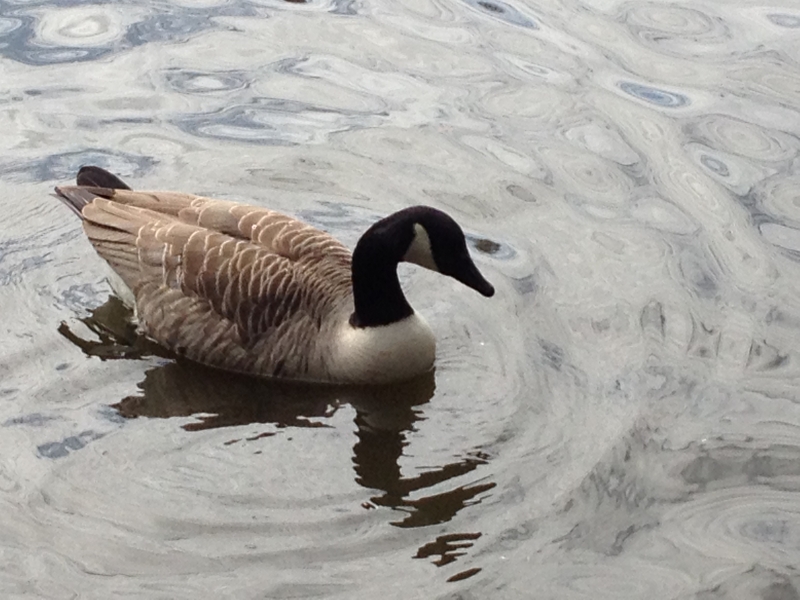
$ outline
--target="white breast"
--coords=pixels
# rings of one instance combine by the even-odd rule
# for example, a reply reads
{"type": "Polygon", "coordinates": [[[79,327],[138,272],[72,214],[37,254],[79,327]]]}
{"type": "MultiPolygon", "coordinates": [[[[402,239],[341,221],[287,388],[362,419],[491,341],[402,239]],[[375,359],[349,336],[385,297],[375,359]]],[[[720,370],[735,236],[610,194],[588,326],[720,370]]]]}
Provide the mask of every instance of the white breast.
{"type": "Polygon", "coordinates": [[[415,313],[401,321],[384,326],[363,328],[356,328],[345,322],[337,332],[329,366],[330,374],[333,379],[355,383],[384,383],[412,377],[428,371],[432,368],[435,357],[435,338],[432,331],[423,318],[415,313]]]}

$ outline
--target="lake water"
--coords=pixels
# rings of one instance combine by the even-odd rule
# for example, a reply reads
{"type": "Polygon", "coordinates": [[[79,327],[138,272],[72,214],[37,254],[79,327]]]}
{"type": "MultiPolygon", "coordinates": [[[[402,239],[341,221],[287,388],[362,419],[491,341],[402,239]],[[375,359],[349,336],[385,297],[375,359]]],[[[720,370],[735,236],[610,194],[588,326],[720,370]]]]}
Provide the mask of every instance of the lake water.
{"type": "Polygon", "coordinates": [[[383,0],[94,2],[2,0],[0,4],[0,309],[0,594],[5,598],[279,598],[798,599],[800,591],[800,8],[796,2],[661,2],[597,0],[383,0]],[[251,381],[172,361],[134,333],[106,281],[106,271],[72,214],[49,195],[54,185],[72,180],[80,164],[109,167],[139,189],[172,189],[245,200],[301,216],[352,245],[371,221],[410,204],[428,204],[446,210],[468,230],[476,261],[498,292],[488,300],[448,279],[403,266],[407,298],[431,324],[440,342],[433,376],[382,391],[302,388],[251,381]]]}

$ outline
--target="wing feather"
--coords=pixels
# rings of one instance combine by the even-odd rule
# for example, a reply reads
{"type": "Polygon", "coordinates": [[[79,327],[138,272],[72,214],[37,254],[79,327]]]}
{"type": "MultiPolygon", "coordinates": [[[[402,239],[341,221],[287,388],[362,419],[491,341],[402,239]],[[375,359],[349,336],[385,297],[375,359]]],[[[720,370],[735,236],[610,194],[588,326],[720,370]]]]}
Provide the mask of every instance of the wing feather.
{"type": "Polygon", "coordinates": [[[85,230],[100,255],[115,269],[134,293],[141,327],[150,337],[188,358],[223,368],[261,374],[302,377],[310,371],[320,372],[323,352],[319,347],[320,331],[334,314],[338,318],[352,310],[349,250],[327,234],[275,211],[183,194],[105,190],[110,198],[98,196],[81,208],[85,230]]]}

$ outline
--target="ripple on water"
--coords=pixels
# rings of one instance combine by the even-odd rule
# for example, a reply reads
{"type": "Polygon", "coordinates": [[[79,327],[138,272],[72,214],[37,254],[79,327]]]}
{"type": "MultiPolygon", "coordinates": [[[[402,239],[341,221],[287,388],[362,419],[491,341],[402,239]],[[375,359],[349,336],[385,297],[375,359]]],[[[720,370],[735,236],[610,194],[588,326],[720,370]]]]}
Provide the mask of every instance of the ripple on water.
{"type": "Polygon", "coordinates": [[[363,95],[369,95],[368,104],[380,106],[404,104],[416,104],[431,94],[432,88],[418,79],[396,72],[384,72],[372,67],[345,60],[340,57],[328,55],[312,55],[276,61],[272,66],[277,73],[288,74],[319,82],[323,81],[335,87],[335,94],[342,97],[337,102],[346,102],[348,96],[355,92],[359,98],[358,104],[364,105],[363,95]]]}
{"type": "Polygon", "coordinates": [[[800,582],[796,568],[792,566],[781,568],[769,568],[757,564],[737,571],[732,574],[728,569],[709,574],[708,579],[708,588],[701,591],[696,596],[696,600],[800,600],[800,582]]]}
{"type": "Polygon", "coordinates": [[[688,484],[702,491],[724,489],[741,486],[750,482],[766,486],[778,491],[800,491],[798,484],[800,477],[800,450],[797,446],[782,442],[776,437],[761,447],[755,446],[750,447],[731,443],[711,448],[704,448],[701,454],[686,464],[680,472],[682,479],[688,484]]]}
{"type": "Polygon", "coordinates": [[[0,164],[0,173],[14,181],[56,181],[73,180],[81,166],[89,164],[97,165],[123,176],[140,177],[151,170],[157,161],[151,157],[110,151],[102,149],[89,148],[84,150],[50,155],[41,159],[29,161],[0,164]]]}
{"type": "Polygon", "coordinates": [[[767,15],[769,21],[778,26],[786,28],[800,28],[800,15],[781,13],[772,13],[767,15]]]}
{"type": "Polygon", "coordinates": [[[677,92],[672,92],[646,85],[629,81],[622,81],[617,83],[617,87],[625,93],[648,104],[671,109],[680,108],[690,104],[690,100],[688,96],[677,92]]]}
{"type": "Polygon", "coordinates": [[[567,195],[567,200],[574,206],[591,214],[595,217],[606,218],[616,215],[627,203],[634,185],[633,180],[619,168],[619,164],[602,158],[596,154],[566,146],[560,147],[551,146],[540,148],[539,153],[545,163],[552,165],[554,181],[567,195]]]}
{"type": "Polygon", "coordinates": [[[340,111],[293,101],[260,98],[247,105],[237,105],[210,113],[180,116],[174,123],[184,131],[195,136],[268,145],[291,145],[305,143],[322,143],[333,133],[377,125],[382,119],[381,115],[340,111]]]}
{"type": "Polygon", "coordinates": [[[10,33],[11,39],[2,53],[10,58],[27,64],[52,64],[96,59],[120,48],[125,31],[129,24],[137,18],[136,13],[115,8],[94,6],[54,8],[40,14],[21,16],[21,21],[25,26],[16,27],[10,33]]]}
{"type": "Polygon", "coordinates": [[[358,14],[358,3],[354,0],[251,0],[251,3],[257,5],[280,11],[303,12],[328,12],[336,14],[350,15],[354,15],[358,14]]]}
{"type": "Polygon", "coordinates": [[[209,94],[221,92],[226,92],[245,89],[250,85],[250,77],[246,72],[233,70],[227,71],[198,71],[178,69],[172,69],[164,72],[164,78],[168,86],[177,92],[189,94],[209,94]]]}
{"type": "Polygon", "coordinates": [[[186,41],[200,33],[223,27],[218,21],[218,17],[256,17],[260,15],[253,4],[240,2],[224,2],[203,8],[193,4],[185,6],[170,4],[163,4],[156,10],[129,26],[125,35],[123,47],[138,46],[154,42],[168,42],[174,44],[186,41]]]}
{"type": "Polygon", "coordinates": [[[797,155],[800,146],[797,139],[784,133],[768,129],[752,123],[725,115],[712,114],[690,119],[683,128],[689,140],[701,142],[715,149],[759,161],[772,162],[787,160],[797,155]]]}
{"type": "Polygon", "coordinates": [[[779,223],[800,227],[800,175],[781,175],[766,180],[754,189],[754,195],[758,210],[779,223]]]}
{"type": "Polygon", "coordinates": [[[565,137],[572,142],[580,145],[587,150],[604,158],[615,162],[621,165],[630,166],[636,164],[640,159],[638,154],[622,137],[619,131],[604,123],[595,122],[573,126],[566,129],[565,137]]]}
{"type": "Polygon", "coordinates": [[[795,260],[800,260],[800,228],[791,227],[779,223],[767,222],[759,225],[758,229],[764,239],[776,246],[789,252],[789,255],[795,260]]]}
{"type": "MultiPolygon", "coordinates": [[[[533,204],[540,204],[540,199],[526,186],[520,185],[516,183],[511,183],[506,185],[506,191],[513,197],[523,202],[533,204]]],[[[552,182],[552,179],[548,177],[548,173],[543,173],[541,178],[552,182]]]]}
{"type": "Polygon", "coordinates": [[[506,589],[518,591],[508,594],[502,594],[497,597],[531,598],[531,589],[547,590],[546,598],[593,599],[601,597],[636,600],[643,598],[678,598],[693,588],[691,578],[680,570],[654,564],[641,560],[599,560],[590,563],[586,558],[561,562],[555,561],[537,565],[533,560],[526,563],[526,568],[508,576],[506,580],[510,582],[506,589]]]}
{"type": "MultiPolygon", "coordinates": [[[[141,577],[203,574],[208,577],[250,573],[261,592],[282,582],[308,582],[308,568],[336,564],[342,582],[363,580],[347,573],[372,561],[376,565],[441,553],[440,567],[462,557],[481,532],[444,534],[414,550],[386,525],[387,506],[401,528],[445,523],[469,505],[477,504],[494,484],[469,473],[480,473],[489,458],[476,450],[452,457],[460,442],[452,437],[443,456],[451,458],[441,466],[417,430],[427,410],[423,405],[433,393],[433,376],[388,389],[368,391],[262,382],[202,369],[195,365],[168,363],[152,368],[140,386],[142,394],[126,398],[115,407],[127,418],[150,417],[129,422],[123,429],[100,439],[85,432],[42,447],[42,455],[57,460],[69,452],[71,460],[54,462],[51,476],[29,502],[34,519],[57,529],[49,548],[87,570],[141,577]],[[77,532],[89,542],[77,550],[71,540],[77,532]],[[185,432],[176,431],[177,419],[183,420],[185,432]],[[166,550],[171,555],[167,565],[160,558],[166,550]],[[446,546],[458,540],[459,552],[446,546]],[[81,449],[91,439],[92,452],[81,449]],[[295,460],[305,465],[298,473],[295,460]]],[[[438,417],[433,419],[440,436],[450,436],[438,417]]]]}
{"type": "Polygon", "coordinates": [[[58,47],[87,47],[109,46],[123,37],[127,27],[127,23],[133,15],[126,14],[107,6],[87,6],[62,9],[51,9],[42,15],[37,27],[38,43],[49,46],[58,47]]]}
{"type": "Polygon", "coordinates": [[[0,10],[0,54],[38,64],[107,58],[50,70],[16,67],[21,79],[0,97],[18,117],[15,143],[0,160],[0,176],[11,188],[72,180],[79,165],[93,162],[135,179],[159,166],[203,189],[215,189],[214,169],[250,188],[281,185],[279,205],[314,189],[295,209],[353,240],[369,215],[422,198],[473,215],[470,250],[499,292],[489,302],[425,272],[403,272],[403,285],[436,330],[439,348],[434,384],[414,402],[377,406],[343,394],[279,398],[263,386],[222,374],[205,374],[158,356],[114,362],[111,355],[141,357],[143,350],[77,319],[105,290],[98,274],[86,279],[87,242],[78,243],[79,223],[45,219],[26,201],[9,228],[17,238],[0,244],[0,281],[28,286],[13,300],[24,317],[4,324],[54,347],[48,372],[12,355],[14,380],[3,383],[5,438],[20,439],[19,449],[0,463],[3,508],[10,507],[0,528],[13,557],[5,574],[20,582],[46,580],[40,596],[124,596],[136,588],[167,597],[204,597],[225,588],[238,597],[377,597],[401,586],[408,596],[444,597],[434,585],[440,581],[454,597],[481,581],[493,589],[474,597],[546,597],[689,598],[703,585],[702,600],[734,596],[796,598],[800,528],[797,453],[774,448],[746,456],[685,455],[665,449],[674,438],[741,417],[741,432],[764,414],[756,401],[740,411],[735,392],[767,380],[789,389],[797,368],[791,340],[796,310],[782,305],[764,319],[765,305],[791,293],[791,272],[751,293],[734,282],[747,273],[724,260],[722,245],[769,258],[768,241],[800,258],[800,180],[789,172],[798,155],[790,102],[780,106],[757,69],[770,61],[788,98],[792,91],[791,37],[795,9],[760,8],[748,38],[734,29],[737,6],[717,17],[711,4],[589,0],[571,12],[547,5],[547,30],[530,3],[502,0],[363,2],[356,0],[179,0],[153,4],[18,1],[0,10]],[[731,404],[711,409],[697,382],[720,376],[731,329],[746,365],[730,371],[731,404]],[[596,366],[629,357],[636,372],[644,351],[656,367],[641,376],[664,382],[633,389],[617,374],[596,366]],[[652,81],[619,70],[618,53],[634,53],[668,58],[652,81]],[[616,442],[635,418],[666,434],[644,452],[616,442]],[[87,415],[112,402],[125,422],[89,423],[87,415]],[[735,70],[722,97],[705,91],[721,67],[735,70]],[[583,35],[592,27],[620,32],[613,44],[591,45],[583,35]],[[716,60],[767,32],[738,63],[716,60]],[[66,94],[49,71],[90,86],[66,94]],[[76,118],[68,147],[48,147],[48,140],[60,139],[76,118]],[[90,82],[123,78],[117,95],[90,82]],[[373,13],[363,20],[330,15],[358,9],[373,13]],[[758,217],[748,220],[736,202],[758,206],[758,217]],[[704,114],[712,103],[742,118],[704,114]],[[348,212],[345,195],[369,209],[348,212]],[[746,316],[730,325],[731,303],[746,316]],[[571,506],[553,510],[553,500],[566,496],[571,506]],[[45,377],[52,390],[26,387],[45,377]],[[465,587],[443,581],[473,575],[465,587]],[[395,199],[380,198],[381,189],[400,192],[395,199]],[[38,125],[26,136],[26,115],[38,125]]]}
{"type": "Polygon", "coordinates": [[[648,195],[633,202],[630,209],[630,213],[633,218],[647,226],[661,231],[685,235],[689,235],[699,230],[700,224],[676,205],[656,196],[648,195]]]}
{"type": "Polygon", "coordinates": [[[243,16],[256,14],[251,4],[241,3],[224,3],[204,10],[173,5],[161,7],[159,12],[142,16],[142,10],[134,7],[118,5],[88,5],[79,7],[57,8],[38,14],[19,16],[20,24],[5,32],[7,43],[0,46],[4,55],[23,63],[40,65],[95,60],[106,55],[151,42],[175,42],[186,39],[200,32],[217,27],[215,17],[232,15],[243,16]]]}
{"type": "Polygon", "coordinates": [[[161,13],[148,16],[143,20],[133,24],[128,30],[125,37],[127,42],[134,46],[155,42],[169,41],[174,43],[215,27],[214,23],[208,15],[176,13],[178,14],[161,13]]]}
{"type": "Polygon", "coordinates": [[[349,440],[337,435],[335,429],[308,429],[308,435],[294,437],[305,440],[302,446],[285,437],[262,438],[262,443],[223,445],[229,434],[207,436],[185,433],[180,452],[175,450],[171,425],[164,421],[161,440],[151,440],[153,427],[127,426],[125,436],[107,437],[94,442],[95,452],[76,452],[70,461],[61,462],[50,481],[43,487],[41,501],[33,501],[31,508],[42,520],[58,525],[61,534],[55,536],[53,548],[98,573],[167,574],[171,571],[190,573],[212,568],[209,560],[225,557],[242,567],[249,563],[266,560],[271,555],[286,566],[299,566],[304,561],[336,561],[338,556],[364,552],[370,536],[363,535],[369,528],[370,514],[360,506],[360,494],[347,484],[342,472],[350,466],[333,457],[346,457],[349,440]],[[268,460],[273,452],[309,453],[305,461],[305,477],[299,479],[282,465],[268,460]],[[77,529],[96,540],[77,553],[70,550],[69,536],[77,529]],[[159,566],[164,544],[170,547],[175,559],[159,566]],[[323,444],[332,460],[325,460],[313,449],[323,444]],[[268,438],[270,453],[259,457],[258,450],[268,438]],[[265,475],[272,482],[269,491],[262,487],[265,475]],[[94,482],[88,490],[84,484],[88,480],[94,482]],[[135,462],[135,474],[127,468],[135,462]]]}
{"type": "Polygon", "coordinates": [[[74,435],[68,436],[62,440],[55,442],[47,442],[37,446],[37,451],[41,457],[51,459],[64,458],[72,452],[82,449],[89,443],[100,438],[103,434],[92,430],[88,430],[74,435]]]}
{"type": "Polygon", "coordinates": [[[109,47],[91,48],[69,48],[45,49],[14,44],[8,46],[8,52],[4,53],[8,57],[23,63],[35,65],[43,65],[84,61],[90,61],[97,60],[113,51],[109,47]]]}
{"type": "Polygon", "coordinates": [[[623,17],[628,27],[644,44],[662,53],[678,56],[707,56],[712,48],[731,54],[730,42],[733,36],[723,18],[708,15],[697,8],[671,3],[667,4],[644,2],[640,2],[629,6],[623,17]]]}
{"type": "Polygon", "coordinates": [[[533,154],[513,147],[498,140],[488,137],[473,135],[461,137],[461,142],[485,155],[489,155],[501,164],[518,173],[538,179],[546,179],[549,173],[533,154]]]}
{"type": "Polygon", "coordinates": [[[699,246],[691,246],[685,245],[682,249],[679,256],[679,266],[681,274],[680,282],[696,297],[710,299],[714,298],[718,295],[721,278],[721,270],[718,263],[710,252],[699,246]]]}
{"type": "Polygon", "coordinates": [[[742,556],[759,556],[762,560],[777,564],[791,563],[800,546],[800,508],[797,503],[797,492],[774,491],[757,486],[747,486],[706,492],[685,503],[675,505],[666,511],[662,519],[663,532],[679,549],[691,549],[705,557],[722,558],[737,560],[742,556]]]}
{"type": "Polygon", "coordinates": [[[676,569],[662,568],[656,565],[634,563],[634,565],[621,565],[619,569],[613,569],[608,565],[602,565],[600,571],[589,569],[584,572],[583,577],[574,570],[571,578],[567,572],[564,580],[567,587],[583,593],[589,598],[594,597],[598,589],[602,589],[604,594],[608,592],[612,598],[639,598],[662,594],[673,597],[689,587],[690,578],[676,569]],[[630,577],[631,570],[636,572],[636,576],[630,577]]]}
{"type": "MultiPolygon", "coordinates": [[[[575,74],[565,69],[556,69],[550,66],[531,61],[514,54],[505,52],[498,52],[494,55],[515,68],[512,73],[516,70],[521,71],[526,76],[531,76],[536,78],[532,81],[541,80],[558,87],[574,87],[576,83],[577,78],[575,74]]],[[[528,80],[532,77],[526,77],[528,80]]]]}
{"type": "Polygon", "coordinates": [[[694,162],[706,170],[708,174],[738,196],[745,196],[758,183],[774,173],[774,169],[746,160],[739,156],[726,153],[702,144],[690,143],[684,146],[684,150],[694,162]]]}
{"type": "Polygon", "coordinates": [[[462,0],[468,5],[477,10],[494,18],[516,26],[533,29],[538,29],[537,24],[532,19],[527,17],[514,7],[500,0],[462,0]]]}
{"type": "Polygon", "coordinates": [[[9,17],[0,17],[0,40],[5,36],[14,31],[20,28],[23,24],[22,19],[9,17]]]}

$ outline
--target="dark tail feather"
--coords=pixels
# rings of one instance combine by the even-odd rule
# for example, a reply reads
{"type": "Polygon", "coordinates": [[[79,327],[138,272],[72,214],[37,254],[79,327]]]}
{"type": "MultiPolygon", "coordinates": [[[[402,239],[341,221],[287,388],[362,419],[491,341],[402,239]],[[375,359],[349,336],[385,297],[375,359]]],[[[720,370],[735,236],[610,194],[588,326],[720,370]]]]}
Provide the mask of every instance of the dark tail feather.
{"type": "Polygon", "coordinates": [[[129,190],[132,189],[119,178],[111,173],[97,166],[84,166],[79,169],[77,177],[77,186],[83,186],[101,188],[129,190]]]}
{"type": "Polygon", "coordinates": [[[108,198],[113,196],[113,189],[130,190],[131,188],[115,175],[97,166],[84,166],[79,169],[77,177],[77,186],[60,186],[55,188],[55,195],[60,200],[82,219],[82,209],[95,198],[99,196],[108,198]]]}
{"type": "Polygon", "coordinates": [[[112,190],[105,190],[98,188],[88,188],[73,186],[61,186],[55,188],[55,196],[60,200],[78,216],[83,219],[82,211],[83,207],[99,196],[103,196],[102,191],[113,194],[112,190]]]}

